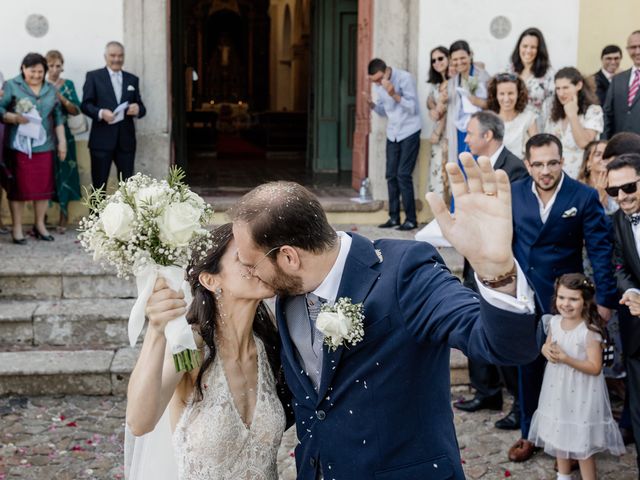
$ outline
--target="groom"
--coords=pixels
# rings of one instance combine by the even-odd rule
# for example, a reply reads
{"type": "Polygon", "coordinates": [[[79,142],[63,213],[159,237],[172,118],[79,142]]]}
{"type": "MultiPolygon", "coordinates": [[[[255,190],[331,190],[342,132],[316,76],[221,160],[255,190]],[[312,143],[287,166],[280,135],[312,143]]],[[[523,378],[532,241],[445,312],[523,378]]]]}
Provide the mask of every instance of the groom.
{"type": "Polygon", "coordinates": [[[523,364],[537,357],[533,295],[511,254],[512,231],[510,189],[506,173],[492,170],[489,159],[482,157],[477,166],[469,153],[461,159],[468,176],[468,184],[456,164],[447,165],[457,209],[453,219],[441,199],[432,193],[427,197],[447,239],[469,260],[480,280],[480,296],[462,286],[447,268],[434,248],[426,243],[383,239],[373,242],[359,235],[333,231],[318,201],[310,192],[296,183],[278,182],[261,185],[244,196],[231,212],[239,262],[253,275],[272,286],[278,294],[277,319],[283,344],[282,357],[286,379],[294,397],[298,444],[295,453],[299,479],[370,479],[399,480],[441,478],[464,479],[450,403],[449,348],[457,348],[478,361],[497,364],[523,364]],[[323,334],[315,327],[319,306],[346,297],[364,305],[364,337],[354,345],[340,346],[333,352],[323,344],[323,334]]]}

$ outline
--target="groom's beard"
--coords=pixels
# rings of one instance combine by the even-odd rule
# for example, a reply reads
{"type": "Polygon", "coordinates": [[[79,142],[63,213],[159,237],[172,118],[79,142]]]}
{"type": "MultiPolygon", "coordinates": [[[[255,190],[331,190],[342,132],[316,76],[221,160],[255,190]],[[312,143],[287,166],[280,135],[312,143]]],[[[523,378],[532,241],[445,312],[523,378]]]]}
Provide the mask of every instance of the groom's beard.
{"type": "Polygon", "coordinates": [[[273,289],[278,296],[291,296],[303,293],[303,285],[301,277],[286,274],[276,262],[272,262],[275,272],[273,277],[267,281],[268,280],[262,280],[266,283],[273,289]]]}

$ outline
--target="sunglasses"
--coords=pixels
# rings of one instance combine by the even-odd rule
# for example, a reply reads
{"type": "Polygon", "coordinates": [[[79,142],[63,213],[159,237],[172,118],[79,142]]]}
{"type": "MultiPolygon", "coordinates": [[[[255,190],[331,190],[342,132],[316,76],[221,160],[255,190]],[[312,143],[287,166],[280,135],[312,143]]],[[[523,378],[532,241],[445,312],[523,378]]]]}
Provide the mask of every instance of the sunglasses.
{"type": "Polygon", "coordinates": [[[518,77],[514,74],[510,73],[502,73],[495,76],[496,80],[496,81],[500,82],[507,81],[516,82],[518,77]]]}
{"type": "Polygon", "coordinates": [[[608,195],[613,198],[617,197],[620,190],[627,194],[631,194],[637,192],[637,184],[639,180],[637,180],[623,185],[612,187],[606,187],[605,190],[608,195]]]}
{"type": "Polygon", "coordinates": [[[437,62],[439,62],[443,61],[446,57],[445,56],[442,56],[438,57],[432,58],[431,63],[434,64],[437,62]]]}

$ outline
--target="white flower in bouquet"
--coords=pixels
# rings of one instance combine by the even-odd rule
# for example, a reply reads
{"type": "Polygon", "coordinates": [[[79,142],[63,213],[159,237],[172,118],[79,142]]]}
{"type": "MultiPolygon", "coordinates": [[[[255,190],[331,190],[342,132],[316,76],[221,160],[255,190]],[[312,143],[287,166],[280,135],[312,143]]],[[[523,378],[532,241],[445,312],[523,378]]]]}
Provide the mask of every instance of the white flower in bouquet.
{"type": "Polygon", "coordinates": [[[17,101],[16,104],[15,108],[15,112],[19,114],[24,114],[29,112],[35,107],[29,98],[24,97],[17,101]]]}
{"type": "Polygon", "coordinates": [[[174,247],[182,247],[188,245],[195,233],[200,230],[201,226],[200,221],[201,211],[196,208],[191,204],[186,202],[168,204],[158,219],[159,236],[160,240],[174,247]]]}
{"type": "Polygon", "coordinates": [[[133,231],[133,224],[135,216],[134,210],[128,205],[122,202],[115,202],[108,204],[100,215],[100,219],[105,233],[109,238],[114,238],[123,241],[127,241],[131,238],[133,231]]]}
{"type": "MultiPolygon", "coordinates": [[[[158,181],[140,173],[120,183],[116,192],[108,196],[100,189],[86,196],[85,203],[92,213],[81,221],[79,238],[83,247],[94,255],[94,259],[115,267],[119,276],[124,277],[135,275],[138,289],[138,297],[129,318],[129,342],[134,346],[144,324],[144,308],[158,276],[164,277],[171,288],[177,291],[182,289],[185,294],[185,300],[190,301],[191,294],[185,279],[185,270],[190,261],[196,261],[207,253],[212,245],[210,232],[205,228],[213,213],[213,209],[183,183],[184,172],[177,168],[173,168],[167,180],[158,181]]],[[[173,354],[177,371],[190,370],[200,363],[191,328],[183,316],[170,322],[165,329],[165,335],[173,354]]]]}

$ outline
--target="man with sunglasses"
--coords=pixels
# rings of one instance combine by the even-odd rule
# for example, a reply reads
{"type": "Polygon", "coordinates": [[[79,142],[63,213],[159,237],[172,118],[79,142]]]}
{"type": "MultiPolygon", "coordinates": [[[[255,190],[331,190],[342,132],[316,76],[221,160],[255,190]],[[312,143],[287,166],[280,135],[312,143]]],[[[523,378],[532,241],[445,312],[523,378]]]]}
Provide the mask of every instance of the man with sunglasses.
{"type": "Polygon", "coordinates": [[[640,180],[640,153],[622,153],[607,165],[608,181],[607,194],[616,200],[620,208],[613,216],[613,222],[615,237],[615,247],[614,262],[618,289],[622,296],[620,303],[624,305],[619,311],[619,318],[623,350],[626,361],[630,417],[638,455],[637,460],[640,467],[640,317],[640,259],[639,255],[640,229],[640,190],[637,185],[640,180]]]}
{"type": "MultiPolygon", "coordinates": [[[[597,191],[571,178],[563,172],[562,144],[558,138],[549,134],[539,134],[530,138],[525,147],[525,164],[531,177],[512,184],[512,200],[514,235],[513,240],[513,253],[536,292],[540,312],[550,313],[555,279],[565,273],[583,272],[583,248],[585,247],[592,266],[599,314],[606,320],[611,317],[611,309],[617,306],[616,284],[611,261],[613,250],[611,225],[601,205],[597,191]]],[[[519,367],[519,377],[522,437],[509,450],[509,460],[520,462],[528,460],[534,453],[535,447],[528,439],[530,423],[537,406],[545,367],[544,357],[540,355],[532,363],[519,367]]]]}

